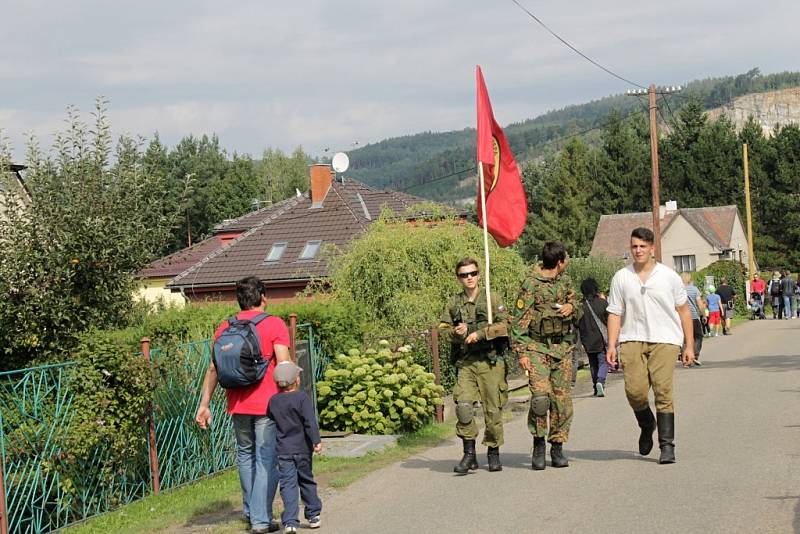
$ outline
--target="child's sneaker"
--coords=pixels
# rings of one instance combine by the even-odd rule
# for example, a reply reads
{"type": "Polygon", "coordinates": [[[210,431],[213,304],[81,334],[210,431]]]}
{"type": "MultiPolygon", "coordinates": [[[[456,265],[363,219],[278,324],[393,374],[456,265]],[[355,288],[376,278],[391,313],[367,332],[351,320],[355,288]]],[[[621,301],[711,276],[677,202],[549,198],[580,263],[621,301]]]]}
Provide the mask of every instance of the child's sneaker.
{"type": "Polygon", "coordinates": [[[320,516],[316,516],[316,517],[310,519],[309,522],[309,527],[312,529],[320,528],[321,526],[321,520],[320,516]]]}
{"type": "Polygon", "coordinates": [[[297,532],[297,527],[293,526],[285,526],[283,531],[284,533],[285,534],[296,534],[297,532]]]}

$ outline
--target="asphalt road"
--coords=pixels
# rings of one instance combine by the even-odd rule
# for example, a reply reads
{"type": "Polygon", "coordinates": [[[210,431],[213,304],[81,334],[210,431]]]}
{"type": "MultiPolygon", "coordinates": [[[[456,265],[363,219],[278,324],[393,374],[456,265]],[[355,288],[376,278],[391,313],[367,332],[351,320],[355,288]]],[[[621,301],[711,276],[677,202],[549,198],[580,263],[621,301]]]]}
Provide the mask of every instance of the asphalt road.
{"type": "Polygon", "coordinates": [[[463,477],[452,474],[452,467],[460,455],[460,441],[453,440],[403,462],[375,472],[324,502],[323,529],[329,533],[370,532],[393,533],[430,532],[483,533],[498,532],[689,533],[800,532],[800,320],[766,321],[743,323],[732,335],[708,340],[703,353],[704,367],[687,369],[676,367],[676,465],[657,465],[658,447],[646,458],[636,454],[638,431],[620,380],[610,381],[605,398],[599,399],[584,395],[575,397],[575,417],[567,450],[571,467],[556,470],[549,466],[542,472],[530,470],[531,439],[522,416],[505,425],[506,443],[502,450],[503,472],[490,474],[485,468],[485,448],[480,447],[481,471],[463,477]]]}

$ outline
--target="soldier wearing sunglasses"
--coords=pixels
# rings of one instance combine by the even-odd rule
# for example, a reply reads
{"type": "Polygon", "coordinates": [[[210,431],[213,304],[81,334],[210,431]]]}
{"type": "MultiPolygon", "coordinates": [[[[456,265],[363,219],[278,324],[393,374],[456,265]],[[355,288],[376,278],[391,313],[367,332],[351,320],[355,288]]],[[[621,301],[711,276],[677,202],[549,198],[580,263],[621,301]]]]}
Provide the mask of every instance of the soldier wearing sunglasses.
{"type": "Polygon", "coordinates": [[[453,393],[457,419],[456,432],[463,442],[463,458],[454,468],[454,472],[462,475],[478,468],[475,445],[478,434],[478,428],[475,418],[475,403],[480,402],[484,415],[485,429],[482,443],[488,447],[488,470],[493,472],[503,470],[498,453],[503,443],[502,408],[507,401],[508,391],[504,353],[508,344],[507,331],[507,311],[499,297],[493,292],[490,297],[493,308],[493,323],[489,324],[485,290],[480,287],[480,278],[477,260],[466,258],[456,264],[456,276],[463,290],[451,298],[444,311],[439,326],[440,335],[451,344],[451,360],[457,370],[457,379],[453,393]]]}

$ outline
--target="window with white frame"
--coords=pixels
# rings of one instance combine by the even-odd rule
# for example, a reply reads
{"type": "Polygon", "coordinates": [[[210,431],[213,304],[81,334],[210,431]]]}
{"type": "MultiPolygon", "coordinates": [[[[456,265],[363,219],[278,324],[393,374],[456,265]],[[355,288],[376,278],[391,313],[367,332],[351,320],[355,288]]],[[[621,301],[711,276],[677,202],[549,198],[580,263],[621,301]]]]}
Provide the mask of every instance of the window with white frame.
{"type": "Polygon", "coordinates": [[[677,272],[696,272],[696,259],[695,255],[684,255],[682,256],[673,256],[674,267],[677,272]]]}
{"type": "Polygon", "coordinates": [[[265,260],[265,263],[271,263],[279,261],[283,254],[287,246],[287,242],[279,242],[273,244],[265,260]]]}
{"type": "Polygon", "coordinates": [[[299,257],[299,260],[310,260],[314,259],[317,255],[321,246],[322,242],[321,240],[312,240],[307,242],[302,252],[299,257]]]}

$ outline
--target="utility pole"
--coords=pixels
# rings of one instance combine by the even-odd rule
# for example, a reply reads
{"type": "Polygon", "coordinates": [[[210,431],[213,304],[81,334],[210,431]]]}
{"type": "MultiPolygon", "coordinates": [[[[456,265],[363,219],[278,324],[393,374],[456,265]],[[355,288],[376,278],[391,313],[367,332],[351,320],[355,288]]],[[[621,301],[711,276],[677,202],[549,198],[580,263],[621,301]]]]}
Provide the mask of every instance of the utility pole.
{"type": "Polygon", "coordinates": [[[749,177],[748,146],[745,142],[743,145],[743,154],[744,176],[747,223],[748,254],[749,280],[752,281],[755,273],[755,267],[754,250],[752,226],[752,218],[751,201],[749,177]]]}
{"type": "MultiPolygon", "coordinates": [[[[662,262],[661,246],[660,211],[660,187],[659,168],[658,149],[657,108],[657,94],[668,94],[675,93],[681,90],[681,86],[664,88],[663,90],[657,91],[656,86],[652,83],[646,91],[649,97],[650,146],[651,158],[651,189],[653,229],[656,261],[662,262]]],[[[627,91],[627,96],[641,96],[645,94],[644,90],[627,91]]]]}

